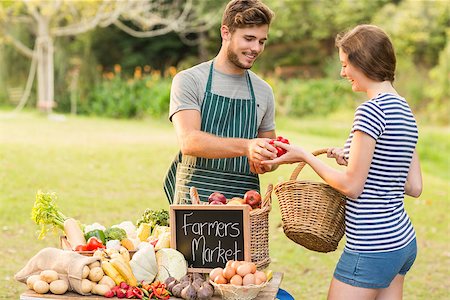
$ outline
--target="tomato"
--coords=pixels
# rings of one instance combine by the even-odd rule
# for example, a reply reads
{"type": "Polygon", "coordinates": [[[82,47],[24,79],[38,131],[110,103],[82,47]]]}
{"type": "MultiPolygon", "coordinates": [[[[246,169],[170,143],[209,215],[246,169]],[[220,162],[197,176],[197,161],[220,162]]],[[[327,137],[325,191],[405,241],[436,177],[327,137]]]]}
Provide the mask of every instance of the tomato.
{"type": "Polygon", "coordinates": [[[86,247],[88,251],[93,251],[98,249],[99,248],[105,248],[105,247],[101,241],[96,237],[92,236],[94,237],[90,237],[87,242],[86,247]]]}
{"type": "Polygon", "coordinates": [[[76,245],[75,251],[87,251],[87,245],[78,245],[77,247],[76,245]]]}
{"type": "Polygon", "coordinates": [[[278,136],[277,139],[277,141],[279,141],[286,144],[290,144],[288,139],[285,138],[281,136],[278,136]]]}
{"type": "MultiPolygon", "coordinates": [[[[283,142],[281,143],[289,144],[289,140],[282,137],[283,136],[279,136],[275,139],[277,140],[271,140],[269,143],[269,144],[274,145],[274,141],[283,142]]],[[[277,157],[279,157],[287,152],[284,148],[279,147],[275,147],[277,151],[277,157]]]]}

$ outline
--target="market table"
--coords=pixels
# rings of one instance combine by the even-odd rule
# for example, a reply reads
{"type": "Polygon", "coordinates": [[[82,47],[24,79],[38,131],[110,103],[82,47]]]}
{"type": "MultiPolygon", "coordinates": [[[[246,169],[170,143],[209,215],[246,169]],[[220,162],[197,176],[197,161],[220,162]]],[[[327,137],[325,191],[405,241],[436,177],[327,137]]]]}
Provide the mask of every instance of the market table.
{"type": "MultiPolygon", "coordinates": [[[[44,300],[49,299],[72,300],[82,300],[86,299],[93,300],[103,300],[107,298],[98,296],[83,296],[76,293],[67,293],[63,295],[45,294],[38,294],[31,290],[29,290],[20,295],[20,300],[44,300]]],[[[257,296],[257,300],[271,300],[275,299],[280,285],[283,277],[283,273],[279,272],[274,272],[272,280],[269,283],[257,296]]],[[[221,299],[221,296],[216,294],[210,299],[217,300],[221,299]]],[[[181,299],[179,298],[171,297],[170,299],[181,299]]],[[[117,299],[116,297],[111,299],[117,299]]]]}

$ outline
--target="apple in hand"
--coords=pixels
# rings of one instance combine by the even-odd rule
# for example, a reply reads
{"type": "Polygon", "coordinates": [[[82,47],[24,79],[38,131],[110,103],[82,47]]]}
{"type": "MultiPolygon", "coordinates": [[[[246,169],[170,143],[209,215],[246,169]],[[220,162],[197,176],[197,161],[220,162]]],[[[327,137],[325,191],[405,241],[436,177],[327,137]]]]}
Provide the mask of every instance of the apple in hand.
{"type": "Polygon", "coordinates": [[[217,201],[223,203],[221,204],[226,204],[227,202],[227,200],[225,196],[221,193],[217,192],[213,192],[208,198],[208,202],[211,204],[213,201],[217,201]]]}
{"type": "Polygon", "coordinates": [[[253,208],[260,206],[261,202],[261,196],[258,191],[252,190],[250,190],[246,192],[244,196],[245,203],[249,205],[253,208]]]}

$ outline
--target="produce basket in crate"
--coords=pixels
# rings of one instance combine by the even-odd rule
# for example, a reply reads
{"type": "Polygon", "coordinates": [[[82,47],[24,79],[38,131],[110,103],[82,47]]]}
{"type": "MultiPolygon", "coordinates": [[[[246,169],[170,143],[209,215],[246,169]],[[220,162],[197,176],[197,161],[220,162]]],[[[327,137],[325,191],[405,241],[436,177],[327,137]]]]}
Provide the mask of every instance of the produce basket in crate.
{"type": "MultiPolygon", "coordinates": [[[[335,250],[344,233],[345,227],[345,196],[343,195],[327,184],[323,183],[307,181],[298,181],[297,176],[305,165],[305,162],[300,162],[292,174],[290,180],[276,185],[274,190],[279,202],[281,213],[284,233],[290,239],[308,249],[319,252],[330,252],[335,250]]],[[[328,149],[320,149],[313,152],[315,156],[326,153],[328,149]]]]}
{"type": "Polygon", "coordinates": [[[255,263],[258,269],[264,269],[269,265],[271,261],[269,255],[269,214],[271,210],[271,196],[273,188],[273,185],[270,184],[263,199],[262,198],[261,208],[250,211],[251,237],[251,243],[250,247],[251,261],[255,263]]]}
{"type": "Polygon", "coordinates": [[[259,285],[255,285],[253,284],[245,286],[240,286],[229,284],[218,284],[210,280],[210,282],[214,287],[218,294],[225,300],[248,300],[255,299],[260,291],[267,285],[267,281],[259,285]]]}

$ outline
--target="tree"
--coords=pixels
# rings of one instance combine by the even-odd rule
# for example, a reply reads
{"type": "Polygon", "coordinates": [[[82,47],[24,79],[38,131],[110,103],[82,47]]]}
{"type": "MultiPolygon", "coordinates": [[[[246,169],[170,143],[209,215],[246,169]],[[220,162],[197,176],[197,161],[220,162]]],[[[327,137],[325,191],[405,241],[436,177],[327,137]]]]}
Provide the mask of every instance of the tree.
{"type": "Polygon", "coordinates": [[[32,60],[30,75],[34,77],[34,70],[37,71],[38,108],[46,112],[50,113],[55,104],[54,97],[54,40],[59,37],[66,36],[74,36],[92,30],[97,27],[105,27],[113,25],[132,36],[142,38],[163,35],[173,31],[178,33],[186,43],[193,43],[188,38],[189,34],[207,30],[215,21],[218,10],[210,10],[207,14],[203,9],[206,5],[210,5],[210,1],[192,0],[109,0],[87,1],[53,0],[40,1],[36,0],[22,0],[18,1],[5,1],[0,3],[0,33],[4,36],[6,41],[11,43],[24,55],[32,60]],[[34,38],[34,45],[31,47],[14,35],[15,26],[24,26],[34,38]]]}

